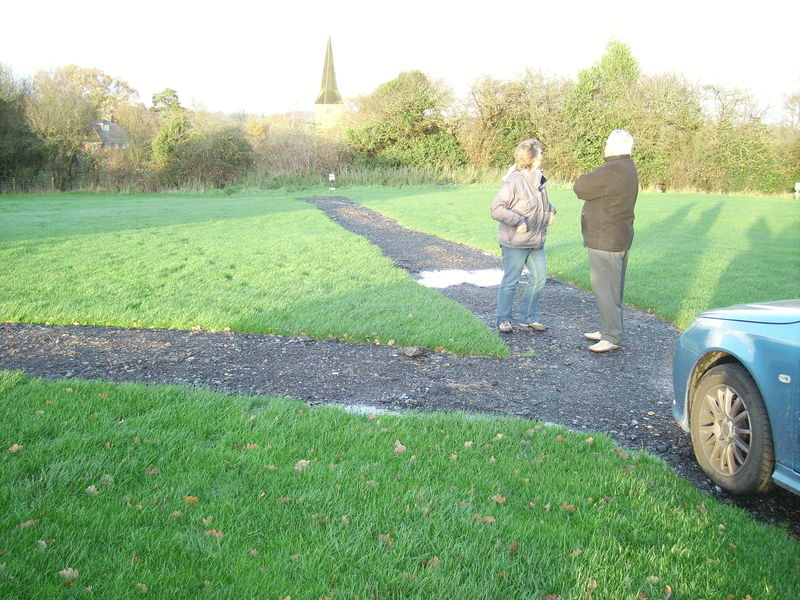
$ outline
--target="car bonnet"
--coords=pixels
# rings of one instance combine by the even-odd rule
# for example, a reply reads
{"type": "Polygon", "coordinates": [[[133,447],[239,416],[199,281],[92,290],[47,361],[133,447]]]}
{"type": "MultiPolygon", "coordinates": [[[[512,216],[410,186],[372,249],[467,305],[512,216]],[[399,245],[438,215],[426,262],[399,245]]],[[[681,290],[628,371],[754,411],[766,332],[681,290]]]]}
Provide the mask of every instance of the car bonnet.
{"type": "Polygon", "coordinates": [[[765,303],[742,304],[704,312],[697,316],[703,318],[738,321],[771,324],[788,324],[800,322],[800,299],[765,303]]]}

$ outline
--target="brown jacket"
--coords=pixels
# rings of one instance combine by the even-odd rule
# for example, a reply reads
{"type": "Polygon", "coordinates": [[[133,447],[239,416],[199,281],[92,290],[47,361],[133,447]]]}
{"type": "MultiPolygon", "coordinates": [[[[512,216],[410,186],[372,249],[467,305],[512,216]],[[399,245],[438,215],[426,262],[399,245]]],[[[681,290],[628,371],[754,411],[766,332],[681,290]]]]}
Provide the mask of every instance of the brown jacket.
{"type": "Polygon", "coordinates": [[[637,170],[629,155],[605,157],[605,162],[590,173],[580,176],[573,186],[573,190],[578,198],[584,201],[581,219],[581,224],[585,247],[597,250],[623,252],[630,248],[634,233],[633,225],[634,217],[634,209],[639,187],[637,170]]]}
{"type": "Polygon", "coordinates": [[[498,235],[500,245],[509,248],[524,248],[541,249],[545,243],[550,213],[556,214],[556,208],[549,202],[546,186],[547,181],[540,170],[527,170],[515,171],[509,175],[492,203],[491,210],[491,217],[500,222],[498,235]],[[527,232],[521,233],[516,229],[524,222],[527,226],[527,232]]]}

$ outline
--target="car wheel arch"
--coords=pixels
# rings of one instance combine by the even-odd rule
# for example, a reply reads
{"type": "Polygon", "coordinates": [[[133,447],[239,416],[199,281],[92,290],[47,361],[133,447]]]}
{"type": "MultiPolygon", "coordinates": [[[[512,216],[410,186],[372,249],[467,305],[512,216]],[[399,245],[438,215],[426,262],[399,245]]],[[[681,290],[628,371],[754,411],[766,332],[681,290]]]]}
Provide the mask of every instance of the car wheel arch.
{"type": "Polygon", "coordinates": [[[721,350],[713,350],[702,356],[696,363],[691,373],[689,383],[687,387],[686,395],[687,423],[691,413],[693,396],[702,378],[709,370],[719,365],[726,364],[736,364],[743,368],[752,378],[752,375],[744,364],[731,354],[721,350]]]}

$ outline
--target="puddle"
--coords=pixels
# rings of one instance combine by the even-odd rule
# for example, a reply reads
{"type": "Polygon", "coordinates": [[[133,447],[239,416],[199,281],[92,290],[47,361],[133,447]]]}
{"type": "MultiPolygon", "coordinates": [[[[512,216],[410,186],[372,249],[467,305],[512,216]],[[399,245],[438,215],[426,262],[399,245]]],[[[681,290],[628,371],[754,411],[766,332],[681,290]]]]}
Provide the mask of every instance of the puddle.
{"type": "Polygon", "coordinates": [[[463,270],[455,269],[449,270],[423,271],[418,274],[417,282],[422,285],[431,288],[441,289],[466,283],[480,287],[486,287],[499,286],[504,272],[500,269],[463,270]]]}

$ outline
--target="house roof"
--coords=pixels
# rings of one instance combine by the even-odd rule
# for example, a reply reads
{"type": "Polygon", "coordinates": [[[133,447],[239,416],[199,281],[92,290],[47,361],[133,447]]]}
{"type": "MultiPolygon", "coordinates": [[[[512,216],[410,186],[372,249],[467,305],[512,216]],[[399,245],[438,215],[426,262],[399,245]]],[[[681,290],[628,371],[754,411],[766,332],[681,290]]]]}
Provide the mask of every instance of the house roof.
{"type": "Polygon", "coordinates": [[[343,102],[337,87],[333,60],[331,39],[329,37],[327,45],[321,88],[316,100],[314,104],[342,104],[343,102]]]}
{"type": "Polygon", "coordinates": [[[94,128],[104,147],[116,144],[128,144],[129,140],[128,134],[121,126],[106,120],[99,120],[94,123],[94,128]]]}

